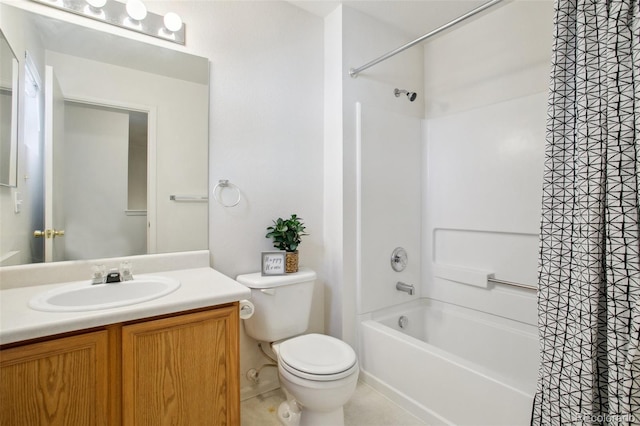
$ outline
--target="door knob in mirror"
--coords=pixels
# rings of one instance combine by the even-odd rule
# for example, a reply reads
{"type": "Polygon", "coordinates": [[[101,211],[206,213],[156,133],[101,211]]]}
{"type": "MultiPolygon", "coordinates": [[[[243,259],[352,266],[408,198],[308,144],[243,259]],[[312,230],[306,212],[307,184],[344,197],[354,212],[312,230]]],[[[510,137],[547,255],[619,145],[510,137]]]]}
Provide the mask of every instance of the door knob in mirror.
{"type": "Polygon", "coordinates": [[[37,238],[52,238],[64,236],[65,232],[64,230],[56,230],[48,229],[43,231],[39,230],[35,230],[34,233],[34,237],[37,238]]]}

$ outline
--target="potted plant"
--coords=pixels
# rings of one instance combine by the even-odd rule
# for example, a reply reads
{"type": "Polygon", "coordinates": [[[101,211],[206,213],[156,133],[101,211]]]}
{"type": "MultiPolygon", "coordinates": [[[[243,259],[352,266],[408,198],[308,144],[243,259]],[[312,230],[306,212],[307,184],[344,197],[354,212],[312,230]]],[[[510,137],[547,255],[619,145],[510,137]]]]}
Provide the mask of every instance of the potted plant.
{"type": "Polygon", "coordinates": [[[286,251],[285,271],[289,273],[298,271],[298,247],[301,241],[301,237],[309,234],[305,233],[305,227],[302,221],[303,220],[293,213],[289,219],[285,219],[279,218],[273,221],[273,226],[266,227],[269,232],[264,237],[273,239],[273,244],[275,248],[286,251]]]}

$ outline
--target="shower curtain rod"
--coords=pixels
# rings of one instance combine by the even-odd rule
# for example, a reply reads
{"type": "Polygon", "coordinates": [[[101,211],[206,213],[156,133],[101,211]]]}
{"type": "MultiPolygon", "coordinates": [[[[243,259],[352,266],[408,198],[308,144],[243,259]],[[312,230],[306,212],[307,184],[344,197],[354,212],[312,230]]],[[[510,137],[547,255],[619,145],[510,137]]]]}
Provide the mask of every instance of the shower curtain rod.
{"type": "Polygon", "coordinates": [[[482,5],[438,28],[422,36],[415,40],[410,42],[371,61],[357,68],[351,68],[349,71],[349,75],[353,78],[357,77],[359,73],[381,62],[394,56],[399,53],[455,25],[499,3],[504,0],[492,0],[482,5]]]}

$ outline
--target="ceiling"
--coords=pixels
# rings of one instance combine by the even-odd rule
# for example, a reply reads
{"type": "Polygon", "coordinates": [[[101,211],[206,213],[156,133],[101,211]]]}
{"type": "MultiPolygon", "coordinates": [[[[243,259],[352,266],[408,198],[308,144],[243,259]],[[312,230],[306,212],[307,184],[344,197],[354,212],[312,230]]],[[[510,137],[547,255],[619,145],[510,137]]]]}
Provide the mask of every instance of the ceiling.
{"type": "Polygon", "coordinates": [[[471,10],[487,2],[487,0],[415,0],[411,1],[403,0],[346,0],[342,1],[324,0],[288,0],[293,4],[309,12],[322,17],[326,16],[340,4],[348,6],[358,10],[394,27],[406,32],[408,36],[418,37],[431,31],[449,22],[471,10]]]}

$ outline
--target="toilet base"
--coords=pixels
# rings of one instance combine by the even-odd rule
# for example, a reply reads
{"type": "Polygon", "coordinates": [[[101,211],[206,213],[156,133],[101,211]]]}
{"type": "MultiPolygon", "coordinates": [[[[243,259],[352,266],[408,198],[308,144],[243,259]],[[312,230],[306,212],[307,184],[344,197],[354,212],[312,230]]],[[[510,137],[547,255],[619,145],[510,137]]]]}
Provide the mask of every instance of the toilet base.
{"type": "Polygon", "coordinates": [[[286,426],[300,426],[301,412],[294,400],[292,401],[288,400],[280,404],[278,408],[277,415],[279,421],[281,425],[286,426]]]}
{"type": "Polygon", "coordinates": [[[280,404],[278,411],[278,419],[283,426],[344,426],[344,413],[342,407],[329,412],[315,412],[307,409],[299,410],[297,403],[293,400],[289,400],[280,404]]]}

